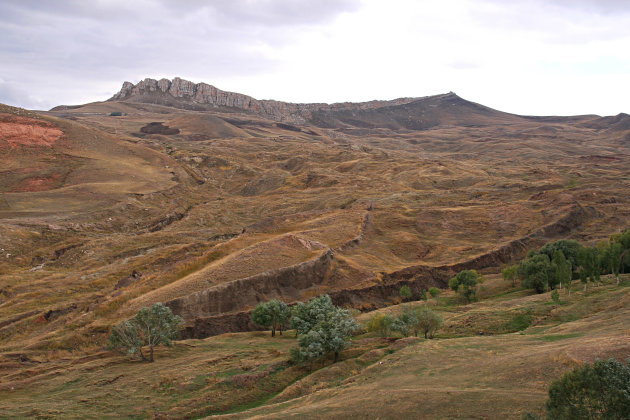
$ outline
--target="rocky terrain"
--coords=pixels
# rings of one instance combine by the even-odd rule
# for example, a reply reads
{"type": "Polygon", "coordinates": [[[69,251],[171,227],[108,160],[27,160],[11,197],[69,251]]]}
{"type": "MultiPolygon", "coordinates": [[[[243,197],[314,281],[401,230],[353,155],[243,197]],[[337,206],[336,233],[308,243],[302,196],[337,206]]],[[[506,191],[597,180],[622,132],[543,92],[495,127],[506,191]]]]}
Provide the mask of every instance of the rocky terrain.
{"type": "Polygon", "coordinates": [[[400,303],[399,287],[408,285],[416,297],[430,286],[446,287],[449,278],[462,269],[473,268],[490,275],[551,239],[572,238],[592,245],[629,226],[630,116],[533,117],[507,114],[460,98],[454,94],[352,104],[294,104],[253,98],[178,79],[146,79],[135,85],[125,82],[120,92],[107,101],[75,106],[60,106],[41,114],[5,106],[0,107],[0,148],[4,165],[0,182],[0,359],[9,365],[22,358],[59,358],[100,353],[112,325],[154,302],[164,302],[185,319],[185,338],[203,338],[229,332],[254,330],[249,311],[259,302],[277,298],[293,304],[327,292],[336,304],[366,312],[400,303]]]}

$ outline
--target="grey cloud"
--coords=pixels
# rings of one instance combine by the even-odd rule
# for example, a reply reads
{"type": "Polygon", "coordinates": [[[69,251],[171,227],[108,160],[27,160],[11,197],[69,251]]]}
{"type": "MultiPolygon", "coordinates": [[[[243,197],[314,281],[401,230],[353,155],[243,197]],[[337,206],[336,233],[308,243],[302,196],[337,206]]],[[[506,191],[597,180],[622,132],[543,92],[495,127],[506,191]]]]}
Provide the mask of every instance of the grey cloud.
{"type": "Polygon", "coordinates": [[[547,3],[553,5],[568,9],[579,10],[583,10],[591,12],[603,13],[607,14],[614,13],[630,13],[630,3],[626,0],[548,0],[547,3]]]}
{"type": "Polygon", "coordinates": [[[179,2],[163,0],[162,5],[172,10],[177,10],[184,13],[195,13],[202,9],[209,10],[220,22],[227,23],[251,24],[265,26],[288,26],[321,24],[329,21],[344,12],[352,12],[358,10],[361,4],[358,0],[260,0],[256,1],[240,0],[217,0],[209,2],[201,0],[186,0],[179,2]]]}
{"type": "Polygon", "coordinates": [[[17,87],[10,83],[0,80],[0,103],[22,107],[30,109],[46,109],[50,108],[51,104],[33,97],[26,91],[17,87]]]}
{"type": "MultiPolygon", "coordinates": [[[[97,84],[107,81],[163,76],[171,77],[178,76],[194,78],[212,83],[213,78],[271,72],[279,65],[277,59],[267,57],[258,46],[263,45],[275,48],[292,42],[297,31],[302,27],[322,24],[345,12],[356,10],[361,5],[355,0],[284,0],[274,1],[220,0],[211,2],[192,0],[178,2],[165,0],[103,1],[66,0],[53,2],[32,0],[17,2],[0,0],[0,60],[3,64],[0,76],[6,80],[20,80],[20,89],[56,80],[73,79],[90,80],[97,84]]],[[[55,100],[67,101],[61,97],[55,100]]]]}

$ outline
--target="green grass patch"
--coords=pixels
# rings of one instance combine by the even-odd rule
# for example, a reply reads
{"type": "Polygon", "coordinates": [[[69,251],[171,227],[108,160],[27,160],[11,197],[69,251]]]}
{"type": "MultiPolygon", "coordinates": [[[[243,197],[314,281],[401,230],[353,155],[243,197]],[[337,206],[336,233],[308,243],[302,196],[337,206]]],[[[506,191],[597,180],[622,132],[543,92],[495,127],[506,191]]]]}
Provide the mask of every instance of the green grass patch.
{"type": "Polygon", "coordinates": [[[561,334],[545,335],[537,337],[538,338],[544,341],[551,342],[567,339],[573,338],[580,337],[584,335],[584,333],[572,333],[568,334],[561,334]]]}
{"type": "Polygon", "coordinates": [[[513,316],[509,321],[504,324],[504,329],[508,332],[515,332],[524,330],[528,328],[532,323],[534,319],[533,315],[529,313],[522,313],[513,316]]]}

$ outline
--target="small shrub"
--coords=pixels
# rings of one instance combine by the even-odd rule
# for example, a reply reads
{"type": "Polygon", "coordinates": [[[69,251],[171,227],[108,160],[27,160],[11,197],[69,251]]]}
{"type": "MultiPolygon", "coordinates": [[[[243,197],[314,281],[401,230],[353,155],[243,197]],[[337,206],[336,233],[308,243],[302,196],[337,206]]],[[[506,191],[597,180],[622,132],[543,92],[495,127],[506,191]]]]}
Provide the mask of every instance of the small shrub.
{"type": "Polygon", "coordinates": [[[386,315],[381,313],[375,313],[369,320],[366,326],[368,332],[375,332],[382,337],[387,338],[389,335],[392,327],[393,319],[390,315],[386,315]]]}
{"type": "Polygon", "coordinates": [[[559,289],[554,289],[552,293],[551,292],[551,297],[554,303],[558,304],[560,303],[560,296],[558,290],[559,289]]]}
{"type": "Polygon", "coordinates": [[[403,300],[407,300],[411,298],[412,297],[412,293],[410,288],[406,285],[403,285],[400,289],[399,293],[403,300]]]}
{"type": "Polygon", "coordinates": [[[435,299],[437,305],[439,296],[441,294],[441,290],[439,288],[435,287],[431,287],[429,290],[429,294],[435,299]]]}
{"type": "Polygon", "coordinates": [[[109,116],[121,116],[123,115],[122,112],[118,111],[114,111],[109,114],[109,116]]]}

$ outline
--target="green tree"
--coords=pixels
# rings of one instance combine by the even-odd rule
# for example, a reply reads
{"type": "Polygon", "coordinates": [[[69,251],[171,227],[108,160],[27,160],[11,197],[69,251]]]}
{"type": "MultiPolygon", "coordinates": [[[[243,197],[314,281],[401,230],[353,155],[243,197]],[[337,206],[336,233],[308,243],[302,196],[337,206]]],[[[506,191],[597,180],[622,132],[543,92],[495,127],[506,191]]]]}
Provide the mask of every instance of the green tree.
{"type": "Polygon", "coordinates": [[[604,244],[600,249],[600,258],[603,268],[609,273],[615,275],[616,280],[618,286],[620,280],[619,275],[622,263],[623,245],[618,242],[611,242],[604,244]]]}
{"type": "Polygon", "coordinates": [[[626,229],[622,234],[616,234],[611,236],[611,242],[619,243],[622,247],[622,253],[620,257],[619,272],[624,273],[628,271],[625,269],[630,269],[630,229],[626,229]]]}
{"type": "Polygon", "coordinates": [[[418,322],[417,327],[418,331],[423,333],[425,338],[432,338],[436,331],[442,326],[444,321],[443,318],[438,315],[430,309],[425,306],[423,306],[417,310],[417,314],[418,322]]]}
{"type": "Polygon", "coordinates": [[[412,295],[411,289],[406,285],[404,285],[400,288],[399,293],[403,300],[404,301],[411,299],[412,295]]]}
{"type": "Polygon", "coordinates": [[[579,256],[580,266],[581,271],[584,271],[588,278],[592,282],[600,282],[601,267],[601,263],[598,249],[595,247],[584,247],[580,252],[579,256]]]}
{"type": "Polygon", "coordinates": [[[417,314],[415,311],[406,305],[404,306],[402,311],[396,318],[395,317],[390,328],[394,331],[400,332],[404,337],[408,337],[412,331],[417,331],[419,322],[417,314]]]}
{"type": "Polygon", "coordinates": [[[567,373],[563,377],[552,382],[549,388],[549,398],[546,404],[548,418],[561,420],[588,419],[630,419],[630,359],[626,365],[611,358],[607,360],[597,360],[592,365],[587,363],[567,373]]]}
{"type": "Polygon", "coordinates": [[[454,277],[449,280],[449,287],[461,296],[468,302],[474,301],[476,298],[476,294],[477,284],[480,283],[481,277],[475,270],[463,270],[454,277]]]}
{"type": "Polygon", "coordinates": [[[512,265],[507,267],[502,270],[502,275],[504,280],[511,281],[512,283],[512,287],[516,287],[517,271],[517,267],[516,265],[512,265]]]}
{"type": "Polygon", "coordinates": [[[382,337],[387,338],[391,330],[392,324],[394,319],[390,314],[374,313],[368,321],[366,328],[370,332],[374,332],[378,333],[382,337]]]}
{"type": "Polygon", "coordinates": [[[579,265],[579,255],[580,251],[583,247],[580,243],[574,240],[563,239],[553,242],[547,243],[540,249],[539,253],[544,254],[551,260],[552,260],[556,251],[562,251],[565,257],[571,264],[572,268],[571,267],[572,272],[577,271],[579,265]]]}
{"type": "Polygon", "coordinates": [[[552,264],[555,268],[556,284],[560,285],[561,289],[563,284],[567,289],[568,293],[570,293],[570,286],[572,274],[572,267],[570,262],[566,259],[562,250],[556,250],[554,253],[552,264]]]}
{"type": "Polygon", "coordinates": [[[275,336],[276,329],[278,328],[281,336],[283,328],[287,323],[291,315],[291,309],[283,302],[275,299],[270,301],[258,304],[252,312],[252,320],[257,324],[271,329],[271,337],[275,336]]]}
{"type": "Polygon", "coordinates": [[[546,254],[534,254],[529,258],[520,262],[517,268],[517,273],[521,280],[523,287],[533,289],[538,293],[543,293],[549,288],[549,276],[552,268],[549,258],[546,254]]]}
{"type": "Polygon", "coordinates": [[[430,289],[429,287],[429,293],[435,300],[437,305],[439,302],[439,295],[441,294],[441,290],[439,288],[435,287],[431,287],[430,289]]]}
{"type": "Polygon", "coordinates": [[[113,327],[106,347],[111,350],[116,350],[134,356],[139,356],[141,360],[154,361],[154,347],[160,344],[171,346],[171,340],[178,338],[180,328],[183,322],[182,318],[173,314],[170,308],[166,307],[161,303],[157,303],[150,307],[145,307],[140,310],[134,318],[122,322],[113,327]],[[142,347],[148,345],[149,347],[149,355],[148,360],[142,352],[142,347]]]}
{"type": "Polygon", "coordinates": [[[322,357],[330,353],[334,353],[334,362],[338,362],[339,352],[347,347],[350,343],[349,337],[359,326],[347,310],[334,306],[328,295],[324,295],[308,302],[295,312],[292,321],[296,318],[295,328],[299,328],[298,343],[299,347],[292,349],[291,356],[297,363],[322,357]],[[296,319],[300,314],[303,318],[296,319]]]}

